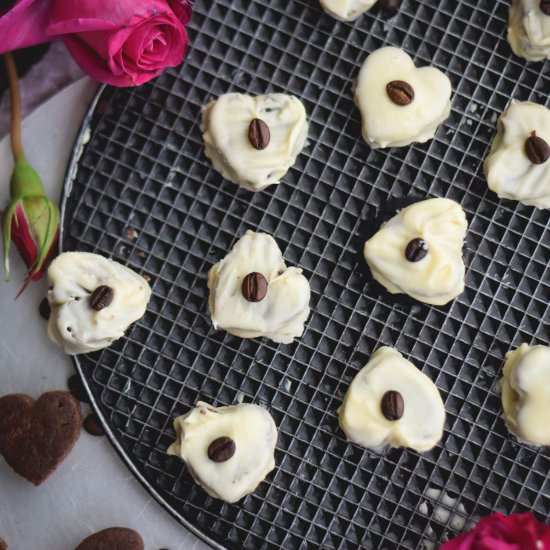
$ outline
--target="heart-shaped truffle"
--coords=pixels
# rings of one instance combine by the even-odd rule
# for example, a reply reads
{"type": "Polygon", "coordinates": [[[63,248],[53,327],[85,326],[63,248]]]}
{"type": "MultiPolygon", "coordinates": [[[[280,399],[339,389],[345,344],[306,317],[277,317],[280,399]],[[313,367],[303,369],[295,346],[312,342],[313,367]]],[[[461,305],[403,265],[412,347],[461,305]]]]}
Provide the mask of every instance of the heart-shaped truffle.
{"type": "Polygon", "coordinates": [[[295,97],[282,94],[270,94],[256,97],[243,94],[230,93],[221,96],[204,107],[202,117],[202,128],[206,156],[212,161],[214,168],[227,179],[251,191],[259,191],[272,184],[278,183],[293,164],[305,145],[307,137],[308,127],[306,112],[302,103],[295,97]]]}
{"type": "Polygon", "coordinates": [[[0,453],[15,472],[34,484],[39,485],[47,479],[71,451],[80,434],[80,424],[81,418],[79,404],[70,393],[62,391],[54,391],[43,394],[36,402],[29,396],[21,394],[12,394],[0,398],[0,453]]]}
{"type": "Polygon", "coordinates": [[[212,321],[215,326],[243,338],[267,337],[276,342],[289,343],[295,338],[302,335],[305,322],[309,314],[310,287],[308,281],[302,274],[301,269],[286,266],[279,248],[273,237],[267,234],[247,231],[226,257],[211,268],[208,276],[209,304],[212,321]]]}
{"type": "Polygon", "coordinates": [[[408,447],[423,453],[433,448],[442,437],[445,418],[445,409],[439,391],[433,382],[395,349],[388,347],[382,347],[374,353],[367,364],[355,377],[345,396],[343,404],[338,412],[340,425],[349,440],[364,447],[379,451],[388,445],[395,447],[408,447]]]}
{"type": "Polygon", "coordinates": [[[210,495],[228,502],[235,502],[254,491],[259,484],[275,466],[274,454],[277,438],[277,430],[271,415],[262,407],[251,404],[245,404],[216,408],[200,401],[190,412],[176,419],[174,425],[178,437],[166,452],[178,456],[185,461],[193,478],[210,495]]]}
{"type": "Polygon", "coordinates": [[[438,127],[450,114],[451,83],[447,76],[438,69],[431,67],[416,68],[410,56],[400,49],[393,47],[384,47],[370,54],[360,70],[355,93],[355,100],[361,112],[363,124],[363,137],[372,148],[405,146],[415,142],[424,142],[432,139],[438,127]]]}
{"type": "Polygon", "coordinates": [[[437,198],[415,203],[405,208],[382,226],[378,232],[364,244],[364,255],[374,278],[392,294],[404,293],[422,302],[435,305],[444,305],[458,296],[464,289],[465,268],[462,255],[462,250],[467,227],[467,221],[463,210],[459,204],[449,199],[437,198]]]}
{"type": "Polygon", "coordinates": [[[378,0],[320,0],[321,5],[325,11],[335,18],[344,21],[350,21],[355,19],[370,9],[378,0]]]}
{"type": "Polygon", "coordinates": [[[128,326],[144,315],[152,291],[144,278],[125,266],[96,254],[76,252],[68,252],[60,255],[52,262],[48,270],[48,279],[49,287],[48,296],[51,312],[48,324],[48,333],[51,339],[60,346],[69,354],[77,354],[91,352],[107,347],[114,341],[123,336],[128,326]]]}
{"type": "Polygon", "coordinates": [[[508,353],[503,371],[502,386],[502,403],[504,411],[504,418],[508,429],[522,441],[535,445],[550,445],[550,424],[548,420],[550,416],[550,347],[541,345],[531,346],[523,344],[518,348],[508,353]]]}
{"type": "Polygon", "coordinates": [[[144,544],[140,535],[132,529],[117,527],[111,527],[93,534],[82,541],[75,550],[144,550],[144,544]]]}
{"type": "Polygon", "coordinates": [[[546,59],[550,59],[550,2],[547,0],[512,0],[512,4],[510,8],[508,31],[508,40],[515,54],[529,61],[542,61],[546,59]]]}
{"type": "Polygon", "coordinates": [[[521,102],[513,100],[497,121],[497,132],[492,145],[490,153],[484,163],[484,170],[489,188],[502,198],[519,201],[524,204],[541,208],[550,208],[550,109],[532,102],[521,102]]]}

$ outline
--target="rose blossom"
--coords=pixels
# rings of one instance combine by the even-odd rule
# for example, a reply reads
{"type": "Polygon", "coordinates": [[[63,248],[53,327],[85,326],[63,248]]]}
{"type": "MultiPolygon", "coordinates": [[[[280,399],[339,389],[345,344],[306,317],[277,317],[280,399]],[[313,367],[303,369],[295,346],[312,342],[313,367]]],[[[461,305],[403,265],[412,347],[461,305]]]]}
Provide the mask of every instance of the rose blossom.
{"type": "Polygon", "coordinates": [[[14,7],[0,18],[0,34],[3,38],[0,48],[0,53],[59,37],[63,39],[70,52],[80,66],[95,80],[117,86],[132,86],[141,84],[159,75],[165,68],[179,65],[184,57],[188,42],[188,36],[184,25],[189,21],[191,14],[191,4],[185,0],[20,0],[14,7]]]}
{"type": "Polygon", "coordinates": [[[449,541],[441,546],[439,550],[550,550],[550,527],[540,522],[530,513],[516,514],[507,517],[500,513],[494,513],[489,516],[481,519],[473,530],[454,539],[449,541]]]}

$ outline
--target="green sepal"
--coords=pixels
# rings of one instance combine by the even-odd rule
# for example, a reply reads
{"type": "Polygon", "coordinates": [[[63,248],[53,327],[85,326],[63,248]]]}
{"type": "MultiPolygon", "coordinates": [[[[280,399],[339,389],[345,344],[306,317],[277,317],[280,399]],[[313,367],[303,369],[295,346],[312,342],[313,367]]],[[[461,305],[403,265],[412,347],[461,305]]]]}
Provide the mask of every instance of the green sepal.
{"type": "Polygon", "coordinates": [[[40,177],[34,168],[24,158],[17,161],[13,170],[10,182],[11,199],[13,200],[20,197],[37,196],[45,195],[45,190],[40,177]]]}
{"type": "Polygon", "coordinates": [[[7,282],[11,280],[10,271],[10,265],[9,258],[11,239],[11,232],[12,220],[20,200],[17,200],[12,202],[4,212],[2,216],[3,230],[3,257],[4,263],[5,281],[7,282]]]}

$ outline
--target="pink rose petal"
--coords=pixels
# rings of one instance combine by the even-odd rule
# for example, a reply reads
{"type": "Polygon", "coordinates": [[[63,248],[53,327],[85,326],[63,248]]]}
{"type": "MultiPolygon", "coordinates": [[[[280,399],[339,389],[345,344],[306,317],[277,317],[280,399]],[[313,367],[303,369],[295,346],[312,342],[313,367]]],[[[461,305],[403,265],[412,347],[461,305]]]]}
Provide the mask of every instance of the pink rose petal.
{"type": "Polygon", "coordinates": [[[47,31],[49,0],[21,0],[6,13],[0,16],[0,53],[3,53],[48,41],[51,38],[47,31]]]}

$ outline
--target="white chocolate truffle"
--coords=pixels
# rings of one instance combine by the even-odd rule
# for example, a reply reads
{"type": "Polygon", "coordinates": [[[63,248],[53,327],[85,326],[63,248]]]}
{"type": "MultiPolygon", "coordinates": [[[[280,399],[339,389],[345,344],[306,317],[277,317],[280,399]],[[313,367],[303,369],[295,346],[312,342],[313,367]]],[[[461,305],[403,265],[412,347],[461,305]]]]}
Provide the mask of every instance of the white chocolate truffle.
{"type": "Polygon", "coordinates": [[[267,337],[276,342],[291,343],[294,338],[302,335],[305,322],[309,316],[310,286],[301,269],[286,266],[282,254],[273,237],[267,234],[247,231],[226,257],[211,268],[208,275],[209,305],[213,325],[242,338],[267,337]],[[251,273],[260,273],[267,281],[267,292],[264,298],[256,302],[249,301],[243,296],[242,287],[244,278],[251,273]]]}
{"type": "Polygon", "coordinates": [[[508,40],[512,49],[517,56],[524,58],[529,61],[542,61],[546,59],[550,59],[550,15],[544,13],[541,8],[541,0],[512,0],[509,17],[508,40]]]}
{"type": "Polygon", "coordinates": [[[378,0],[320,0],[320,3],[323,9],[334,18],[344,21],[350,21],[355,19],[370,9],[378,0]]]}
{"type": "Polygon", "coordinates": [[[77,252],[66,252],[57,257],[50,265],[48,271],[48,299],[51,309],[48,325],[48,333],[51,340],[63,348],[67,354],[78,354],[91,352],[107,347],[116,340],[122,337],[129,326],[144,315],[151,295],[151,289],[144,278],[125,266],[96,254],[77,252]],[[91,307],[91,297],[94,290],[101,286],[109,286],[113,292],[110,304],[98,311],[91,307]]]}
{"type": "Polygon", "coordinates": [[[202,129],[206,155],[211,161],[215,169],[227,179],[250,191],[259,191],[270,185],[278,183],[288,171],[306,144],[308,128],[307,116],[304,106],[296,97],[283,94],[270,94],[256,97],[237,93],[230,93],[221,96],[204,107],[202,117],[202,129]],[[250,122],[255,119],[260,119],[268,126],[270,135],[269,143],[264,149],[258,150],[251,143],[249,139],[250,122]]]}
{"type": "Polygon", "coordinates": [[[465,267],[462,254],[463,244],[467,229],[466,215],[460,205],[453,200],[442,198],[435,198],[415,203],[405,208],[383,225],[379,231],[364,244],[364,255],[374,278],[392,294],[404,293],[419,301],[434,305],[443,305],[451,301],[464,291],[465,267]],[[418,239],[424,242],[424,252],[417,251],[423,258],[411,261],[406,257],[409,244],[418,239]]]}
{"type": "Polygon", "coordinates": [[[411,448],[419,452],[425,452],[433,448],[442,437],[445,419],[445,408],[439,392],[434,383],[396,350],[389,347],[382,347],[373,354],[367,364],[357,375],[352,382],[345,396],[343,403],[338,412],[340,426],[346,435],[347,439],[364,447],[379,451],[383,450],[386,446],[411,448]],[[402,417],[391,421],[384,415],[382,401],[387,392],[397,392],[402,398],[402,417]]]}
{"type": "Polygon", "coordinates": [[[541,345],[531,346],[523,344],[518,348],[508,353],[504,365],[502,383],[502,402],[506,427],[520,440],[535,445],[550,445],[550,347],[541,345]]]}
{"type": "Polygon", "coordinates": [[[196,407],[186,414],[177,418],[174,422],[177,438],[167,451],[169,455],[175,455],[184,460],[193,478],[210,496],[232,503],[239,500],[254,490],[275,467],[274,453],[277,440],[277,428],[270,414],[260,406],[248,404],[216,408],[199,401],[196,407]],[[220,438],[229,438],[232,442],[232,448],[228,449],[227,439],[217,458],[213,455],[209,456],[212,443],[220,438]]]}
{"type": "Polygon", "coordinates": [[[449,117],[451,106],[450,100],[452,91],[450,79],[438,69],[431,67],[416,68],[410,56],[400,49],[393,47],[384,47],[370,54],[364,63],[360,71],[355,92],[355,101],[362,115],[363,138],[372,148],[399,147],[409,145],[414,142],[425,142],[433,138],[439,125],[449,117]],[[391,100],[387,90],[387,84],[396,81],[405,82],[411,86],[414,92],[414,98],[408,105],[400,105],[391,100]]]}
{"type": "Polygon", "coordinates": [[[545,209],[550,207],[550,159],[540,164],[533,163],[526,154],[526,140],[535,132],[538,137],[550,144],[550,110],[543,106],[532,102],[512,101],[508,107],[501,115],[497,123],[497,132],[489,154],[484,163],[484,170],[489,188],[502,198],[518,201],[527,205],[545,209]]]}

